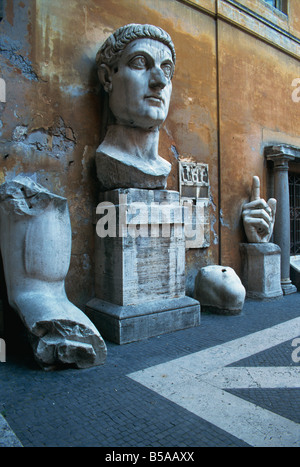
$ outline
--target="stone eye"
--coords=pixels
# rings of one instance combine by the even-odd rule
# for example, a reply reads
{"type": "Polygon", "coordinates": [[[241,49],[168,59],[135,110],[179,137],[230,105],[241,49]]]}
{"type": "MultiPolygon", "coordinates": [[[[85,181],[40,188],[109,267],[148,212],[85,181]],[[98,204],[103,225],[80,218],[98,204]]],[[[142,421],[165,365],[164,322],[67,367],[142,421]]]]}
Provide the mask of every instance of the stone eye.
{"type": "Polygon", "coordinates": [[[173,68],[171,64],[170,63],[166,63],[161,65],[161,68],[163,72],[167,78],[171,79],[171,78],[173,74],[173,68]]]}
{"type": "Polygon", "coordinates": [[[147,62],[145,57],[143,56],[136,56],[138,57],[134,57],[130,62],[130,65],[132,68],[141,69],[145,68],[147,66],[147,62]]]}

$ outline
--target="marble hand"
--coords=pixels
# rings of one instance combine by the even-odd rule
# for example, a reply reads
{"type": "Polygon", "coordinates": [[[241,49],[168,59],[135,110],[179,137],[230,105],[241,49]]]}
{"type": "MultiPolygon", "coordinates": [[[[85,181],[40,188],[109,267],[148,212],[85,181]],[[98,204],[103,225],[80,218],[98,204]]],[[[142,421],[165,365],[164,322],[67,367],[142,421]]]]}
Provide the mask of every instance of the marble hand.
{"type": "Polygon", "coordinates": [[[275,220],[277,201],[272,198],[267,202],[263,199],[260,198],[260,179],[254,175],[252,188],[251,201],[243,206],[242,216],[246,235],[249,243],[266,243],[270,241],[273,231],[275,220]]]}

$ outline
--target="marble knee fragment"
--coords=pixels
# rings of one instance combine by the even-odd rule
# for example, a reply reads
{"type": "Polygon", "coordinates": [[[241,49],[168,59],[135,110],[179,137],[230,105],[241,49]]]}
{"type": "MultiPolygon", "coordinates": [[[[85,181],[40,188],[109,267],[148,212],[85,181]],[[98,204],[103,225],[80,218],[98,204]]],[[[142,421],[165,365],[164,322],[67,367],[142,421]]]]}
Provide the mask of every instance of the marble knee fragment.
{"type": "Polygon", "coordinates": [[[69,269],[71,253],[71,228],[67,200],[50,192],[27,177],[19,177],[0,186],[0,243],[9,303],[18,313],[28,331],[35,358],[44,369],[55,368],[61,365],[72,365],[79,368],[84,368],[105,363],[107,350],[105,343],[98,331],[85,314],[68,300],[65,289],[65,278],[69,269]]]}

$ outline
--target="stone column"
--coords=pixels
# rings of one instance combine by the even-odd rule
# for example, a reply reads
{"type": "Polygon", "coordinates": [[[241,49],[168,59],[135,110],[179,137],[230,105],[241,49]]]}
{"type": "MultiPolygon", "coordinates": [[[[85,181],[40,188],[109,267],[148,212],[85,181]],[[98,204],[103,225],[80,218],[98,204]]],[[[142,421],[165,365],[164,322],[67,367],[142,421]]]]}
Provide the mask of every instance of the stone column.
{"type": "Polygon", "coordinates": [[[280,146],[277,153],[274,147],[272,153],[267,155],[267,159],[274,161],[274,196],[277,200],[277,205],[276,220],[274,228],[274,241],[281,249],[281,283],[283,291],[285,295],[297,292],[297,288],[292,283],[290,279],[290,213],[289,190],[288,176],[289,162],[294,160],[296,158],[287,152],[286,154],[280,146]]]}

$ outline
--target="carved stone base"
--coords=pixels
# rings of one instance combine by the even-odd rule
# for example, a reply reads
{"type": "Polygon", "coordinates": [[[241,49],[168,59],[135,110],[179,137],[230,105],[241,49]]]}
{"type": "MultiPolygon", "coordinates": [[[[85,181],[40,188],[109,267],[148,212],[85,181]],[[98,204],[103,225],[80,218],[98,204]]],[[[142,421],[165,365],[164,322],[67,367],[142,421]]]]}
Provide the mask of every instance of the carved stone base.
{"type": "Polygon", "coordinates": [[[282,280],[281,285],[283,292],[284,295],[289,295],[295,293],[297,293],[297,287],[294,285],[293,285],[291,280],[287,281],[283,281],[282,280]]]}
{"type": "Polygon", "coordinates": [[[240,249],[242,257],[242,282],[246,289],[247,295],[248,298],[264,300],[282,297],[283,293],[281,286],[281,251],[280,247],[272,243],[253,243],[251,244],[240,244],[240,249]]]}
{"type": "Polygon", "coordinates": [[[178,192],[163,190],[120,189],[103,193],[103,199],[96,210],[100,216],[104,214],[98,221],[96,226],[95,291],[96,298],[87,304],[86,312],[98,329],[103,331],[107,339],[120,344],[131,342],[189,327],[200,325],[200,305],[198,301],[185,296],[185,257],[184,208],[180,205],[178,192]],[[107,221],[106,230],[101,227],[107,221]]]}
{"type": "Polygon", "coordinates": [[[121,306],[98,299],[94,299],[89,302],[86,307],[86,314],[95,325],[103,337],[112,342],[119,344],[124,344],[145,339],[151,337],[200,325],[200,307],[199,302],[189,297],[177,298],[179,299],[159,300],[145,303],[141,305],[121,306]]]}

